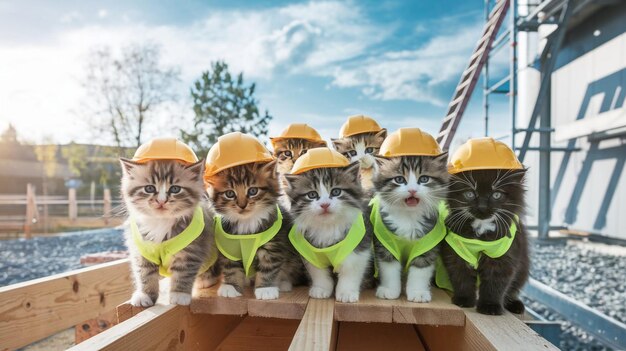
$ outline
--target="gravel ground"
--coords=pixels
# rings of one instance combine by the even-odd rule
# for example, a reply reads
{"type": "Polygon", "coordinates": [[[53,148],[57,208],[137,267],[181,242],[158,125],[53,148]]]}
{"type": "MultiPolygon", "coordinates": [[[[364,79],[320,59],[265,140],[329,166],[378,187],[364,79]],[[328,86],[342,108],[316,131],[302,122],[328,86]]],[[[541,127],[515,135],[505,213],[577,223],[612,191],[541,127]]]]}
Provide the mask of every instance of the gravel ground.
{"type": "MultiPolygon", "coordinates": [[[[531,248],[532,256],[531,276],[537,280],[622,322],[626,322],[626,286],[624,282],[626,278],[626,248],[608,246],[589,243],[556,241],[551,244],[540,244],[534,241],[531,248]]],[[[545,306],[533,301],[526,299],[526,303],[534,310],[549,320],[563,321],[561,349],[566,350],[610,350],[581,329],[571,325],[566,319],[545,306]]]]}
{"type": "Polygon", "coordinates": [[[0,241],[0,287],[71,270],[81,268],[80,257],[85,254],[106,251],[125,250],[122,230],[109,228],[89,231],[69,233],[56,236],[42,237],[37,237],[29,240],[21,239],[0,241]]]}

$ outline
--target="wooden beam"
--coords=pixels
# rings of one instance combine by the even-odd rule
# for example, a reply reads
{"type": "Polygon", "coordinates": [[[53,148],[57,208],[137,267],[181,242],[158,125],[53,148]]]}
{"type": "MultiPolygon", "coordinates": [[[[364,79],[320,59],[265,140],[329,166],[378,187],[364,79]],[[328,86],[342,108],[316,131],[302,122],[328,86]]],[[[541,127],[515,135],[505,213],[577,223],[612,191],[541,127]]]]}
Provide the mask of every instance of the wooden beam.
{"type": "MultiPolygon", "coordinates": [[[[289,346],[298,327],[299,321],[295,320],[254,317],[245,317],[241,323],[227,336],[217,348],[219,351],[264,351],[275,350],[279,351],[286,350],[289,346]]],[[[203,350],[210,350],[210,347],[204,347],[203,350]]]]}
{"type": "Polygon", "coordinates": [[[334,319],[334,300],[330,299],[311,299],[310,299],[304,315],[295,334],[289,349],[295,351],[320,351],[335,350],[337,333],[337,323],[334,319]]]}
{"type": "Polygon", "coordinates": [[[397,302],[397,300],[386,300],[375,298],[375,291],[370,289],[362,292],[358,303],[344,303],[336,302],[335,305],[335,313],[334,313],[336,320],[341,322],[345,321],[354,322],[372,322],[391,323],[393,318],[393,307],[397,302]]]}
{"type": "Polygon", "coordinates": [[[141,312],[135,316],[69,349],[74,351],[85,350],[204,350],[215,349],[232,330],[241,322],[242,318],[235,316],[203,315],[195,315],[191,314],[188,307],[158,304],[141,312]]]}
{"type": "Polygon", "coordinates": [[[0,288],[0,350],[7,350],[16,349],[93,318],[113,309],[131,295],[131,287],[128,260],[121,260],[33,280],[0,288]]]}
{"type": "Polygon", "coordinates": [[[337,351],[365,350],[382,350],[405,351],[426,351],[416,331],[412,325],[404,324],[378,323],[368,323],[340,322],[338,330],[337,351]]]}
{"type": "Polygon", "coordinates": [[[280,298],[276,300],[259,300],[252,298],[248,300],[248,316],[268,317],[290,319],[301,319],[304,315],[309,298],[307,287],[299,287],[290,292],[280,292],[280,298]]]}
{"type": "Polygon", "coordinates": [[[94,336],[104,331],[117,324],[116,310],[112,310],[105,313],[100,314],[97,318],[90,319],[76,325],[75,328],[75,343],[77,344],[94,336]]]}
{"type": "Polygon", "coordinates": [[[434,325],[464,326],[465,322],[465,313],[461,308],[451,303],[450,296],[442,290],[437,288],[432,288],[432,300],[428,303],[421,303],[409,302],[403,296],[395,302],[393,309],[393,323],[399,323],[434,325]]]}
{"type": "Polygon", "coordinates": [[[241,316],[247,314],[248,310],[248,299],[254,298],[254,296],[250,289],[246,288],[242,297],[228,298],[219,297],[217,294],[218,285],[207,289],[200,289],[194,290],[193,298],[190,307],[192,313],[224,314],[231,315],[237,315],[241,316]]]}

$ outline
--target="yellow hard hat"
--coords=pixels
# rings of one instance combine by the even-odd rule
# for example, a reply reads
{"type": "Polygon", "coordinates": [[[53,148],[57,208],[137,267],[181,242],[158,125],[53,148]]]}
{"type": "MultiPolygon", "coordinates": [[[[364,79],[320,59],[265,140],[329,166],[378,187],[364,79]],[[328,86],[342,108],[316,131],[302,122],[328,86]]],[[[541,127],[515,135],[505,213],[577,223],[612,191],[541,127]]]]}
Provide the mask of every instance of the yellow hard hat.
{"type": "Polygon", "coordinates": [[[237,132],[232,132],[219,137],[217,142],[209,150],[206,161],[205,173],[205,177],[209,177],[214,175],[219,172],[229,168],[245,164],[259,162],[268,162],[273,160],[272,156],[265,146],[254,137],[250,135],[237,132]]]}
{"type": "Polygon", "coordinates": [[[401,128],[396,131],[388,135],[382,144],[379,151],[379,155],[386,157],[409,156],[436,156],[442,153],[441,149],[432,135],[422,131],[418,128],[401,128]]]}
{"type": "Polygon", "coordinates": [[[461,172],[472,170],[503,169],[523,169],[523,166],[514,153],[512,149],[502,142],[493,139],[493,138],[486,137],[482,138],[471,139],[459,147],[450,160],[448,167],[449,173],[454,174],[461,172]]]}
{"type": "Polygon", "coordinates": [[[156,138],[139,146],[136,151],[132,159],[133,161],[141,163],[147,162],[153,160],[176,160],[188,163],[193,163],[198,162],[198,158],[192,149],[184,143],[174,138],[156,138]]]}
{"type": "Polygon", "coordinates": [[[298,123],[292,123],[284,129],[280,135],[276,137],[270,137],[273,147],[276,141],[287,139],[295,138],[327,143],[321,138],[319,133],[315,129],[311,127],[306,124],[298,123]]]}
{"type": "Polygon", "coordinates": [[[344,167],[349,165],[350,161],[340,153],[327,147],[311,148],[303,155],[296,160],[291,171],[291,174],[299,174],[314,169],[321,168],[344,167]]]}
{"type": "Polygon", "coordinates": [[[347,121],[343,124],[340,130],[340,137],[342,138],[351,136],[363,133],[373,132],[377,132],[383,130],[378,123],[372,118],[368,116],[362,115],[349,116],[347,121]]]}

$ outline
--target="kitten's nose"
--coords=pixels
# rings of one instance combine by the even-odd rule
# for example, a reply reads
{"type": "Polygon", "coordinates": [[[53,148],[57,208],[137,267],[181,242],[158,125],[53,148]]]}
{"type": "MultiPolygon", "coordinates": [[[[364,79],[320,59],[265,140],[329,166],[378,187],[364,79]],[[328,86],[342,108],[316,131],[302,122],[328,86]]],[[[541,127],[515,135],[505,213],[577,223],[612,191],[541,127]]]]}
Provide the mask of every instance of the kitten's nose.
{"type": "Polygon", "coordinates": [[[241,203],[238,202],[237,205],[240,209],[245,209],[247,206],[247,202],[241,203]]]}
{"type": "Polygon", "coordinates": [[[166,202],[167,204],[167,199],[158,199],[157,197],[156,202],[159,206],[163,206],[166,202]]]}
{"type": "Polygon", "coordinates": [[[415,197],[417,192],[416,190],[408,190],[408,192],[409,192],[411,196],[415,197]]]}
{"type": "Polygon", "coordinates": [[[325,210],[327,210],[329,208],[330,204],[331,203],[321,203],[320,206],[322,208],[325,210]]]}

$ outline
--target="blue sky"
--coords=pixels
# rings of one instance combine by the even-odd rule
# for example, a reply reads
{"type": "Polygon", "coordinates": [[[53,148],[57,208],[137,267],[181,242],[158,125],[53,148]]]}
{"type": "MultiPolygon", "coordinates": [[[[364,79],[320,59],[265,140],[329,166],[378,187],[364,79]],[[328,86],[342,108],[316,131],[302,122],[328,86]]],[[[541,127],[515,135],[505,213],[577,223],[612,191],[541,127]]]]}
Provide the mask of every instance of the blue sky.
{"type": "MultiPolygon", "coordinates": [[[[23,138],[33,141],[48,139],[63,142],[72,140],[108,142],[90,131],[81,112],[81,105],[87,98],[80,84],[84,71],[85,59],[90,47],[106,45],[116,49],[135,42],[153,41],[162,47],[163,64],[181,67],[180,93],[185,98],[174,114],[183,118],[175,122],[163,117],[148,130],[149,136],[176,134],[176,126],[188,123],[192,116],[187,95],[189,85],[215,60],[224,59],[234,71],[243,71],[247,81],[256,81],[261,108],[267,108],[275,118],[270,127],[270,134],[275,134],[292,121],[305,121],[317,128],[324,137],[334,137],[346,116],[358,113],[369,114],[390,130],[405,126],[418,126],[432,133],[437,131],[454,88],[480,34],[483,18],[483,1],[258,1],[118,1],[94,2],[61,0],[57,1],[0,1],[0,129],[11,123],[15,124],[23,138]]],[[[482,95],[479,91],[474,97],[461,126],[460,137],[479,136],[483,134],[482,95]]],[[[506,98],[499,97],[493,107],[493,136],[507,134],[509,122],[506,98]]],[[[506,50],[494,60],[498,72],[504,72],[507,59],[506,50]]]]}

